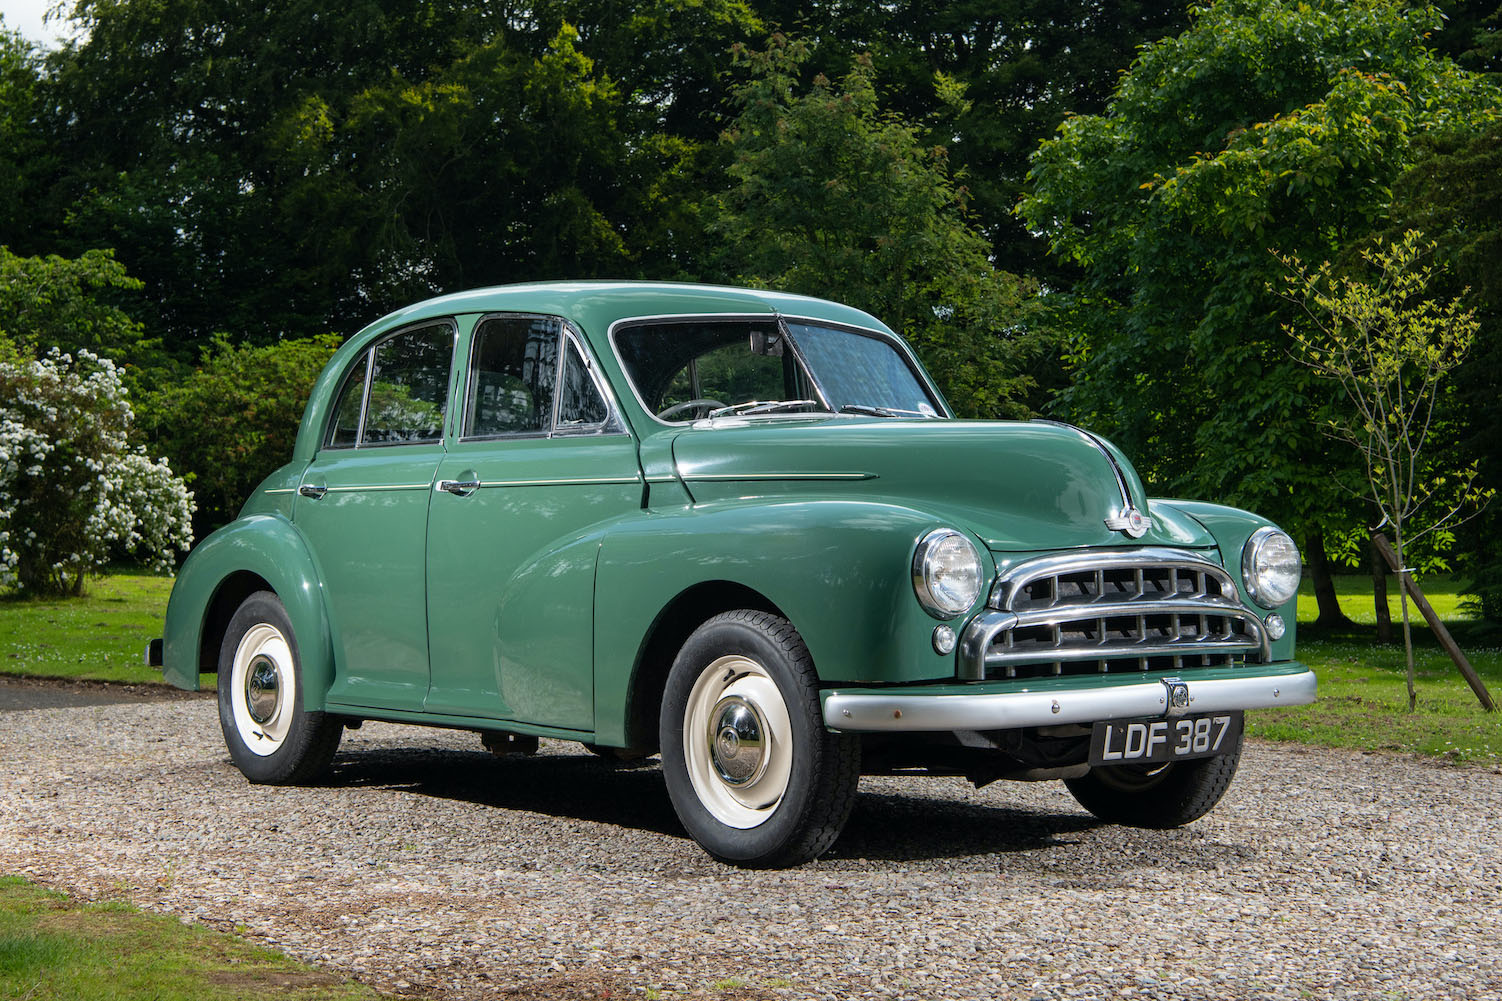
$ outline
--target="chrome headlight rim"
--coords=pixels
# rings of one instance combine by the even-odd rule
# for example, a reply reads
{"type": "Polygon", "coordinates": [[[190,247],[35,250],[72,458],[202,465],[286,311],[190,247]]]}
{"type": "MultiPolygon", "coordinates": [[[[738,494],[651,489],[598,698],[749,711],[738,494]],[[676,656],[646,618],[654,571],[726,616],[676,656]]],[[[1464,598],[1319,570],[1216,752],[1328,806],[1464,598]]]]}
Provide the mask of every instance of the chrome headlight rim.
{"type": "Polygon", "coordinates": [[[1295,542],[1287,532],[1273,526],[1264,526],[1253,533],[1242,549],[1242,580],[1247,593],[1258,606],[1268,609],[1279,608],[1296,597],[1301,575],[1300,565],[1301,555],[1295,542]],[[1292,587],[1285,592],[1269,585],[1262,577],[1267,567],[1258,567],[1269,542],[1280,538],[1286,541],[1288,548],[1292,551],[1295,565],[1292,587]]]}
{"type": "Polygon", "coordinates": [[[985,566],[978,548],[968,535],[953,528],[938,528],[927,533],[918,542],[914,550],[911,570],[914,593],[921,607],[932,617],[943,620],[953,619],[970,610],[987,590],[985,566]],[[975,585],[968,601],[961,605],[958,598],[946,601],[943,595],[936,593],[934,577],[929,559],[940,545],[950,541],[955,540],[964,546],[975,569],[975,585]]]}

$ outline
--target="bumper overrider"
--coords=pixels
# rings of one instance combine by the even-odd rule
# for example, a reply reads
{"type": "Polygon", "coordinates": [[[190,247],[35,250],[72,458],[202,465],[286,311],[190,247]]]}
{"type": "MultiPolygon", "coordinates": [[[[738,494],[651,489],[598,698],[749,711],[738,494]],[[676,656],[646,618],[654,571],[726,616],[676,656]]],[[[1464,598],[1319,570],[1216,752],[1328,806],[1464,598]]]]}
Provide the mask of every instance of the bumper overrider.
{"type": "Polygon", "coordinates": [[[1117,683],[1087,686],[1050,684],[1051,678],[1010,690],[986,690],[993,686],[968,686],[961,692],[951,685],[924,690],[829,689],[823,695],[823,722],[832,730],[851,732],[905,732],[1008,729],[1178,715],[1184,712],[1202,713],[1302,705],[1315,701],[1316,675],[1301,663],[1289,662],[1264,668],[1238,668],[1237,676],[1185,680],[1180,678],[1124,679],[1117,683]],[[1169,705],[1173,684],[1187,687],[1188,706],[1173,707],[1169,705]]]}

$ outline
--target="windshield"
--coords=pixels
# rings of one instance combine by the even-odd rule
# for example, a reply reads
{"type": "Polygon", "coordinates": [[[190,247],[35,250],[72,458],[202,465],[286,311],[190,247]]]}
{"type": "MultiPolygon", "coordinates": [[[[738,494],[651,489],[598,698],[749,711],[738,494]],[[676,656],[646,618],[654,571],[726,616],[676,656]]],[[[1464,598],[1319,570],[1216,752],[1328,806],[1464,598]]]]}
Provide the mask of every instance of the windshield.
{"type": "Polygon", "coordinates": [[[882,416],[939,416],[939,406],[897,345],[888,337],[804,322],[782,325],[774,320],[718,320],[712,319],[653,321],[619,328],[614,339],[626,374],[644,405],[662,421],[681,422],[716,416],[840,412],[882,416]]]}

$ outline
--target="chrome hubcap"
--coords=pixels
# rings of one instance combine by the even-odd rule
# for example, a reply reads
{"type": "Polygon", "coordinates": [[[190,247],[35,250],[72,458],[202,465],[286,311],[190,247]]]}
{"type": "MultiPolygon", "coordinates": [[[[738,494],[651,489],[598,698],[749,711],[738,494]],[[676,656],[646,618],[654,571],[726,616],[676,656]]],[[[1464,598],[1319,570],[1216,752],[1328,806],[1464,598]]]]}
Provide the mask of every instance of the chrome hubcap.
{"type": "Polygon", "coordinates": [[[780,690],[764,666],[746,656],[730,655],[718,658],[703,668],[689,695],[682,720],[687,774],[701,804],[717,821],[736,829],[752,829],[772,818],[789,786],[793,759],[793,731],[788,709],[780,690]]]}
{"type": "Polygon", "coordinates": [[[280,674],[275,663],[263,654],[254,658],[247,671],[246,690],[246,704],[249,715],[256,723],[264,725],[275,716],[280,704],[281,694],[280,674]]]}
{"type": "Polygon", "coordinates": [[[250,626],[236,647],[228,690],[233,725],[245,747],[252,753],[262,756],[271,755],[280,749],[289,733],[295,712],[296,690],[296,667],[290,643],[278,628],[270,623],[261,622],[250,626]]]}
{"type": "Polygon", "coordinates": [[[733,786],[742,786],[755,781],[765,767],[766,757],[766,725],[754,705],[737,696],[729,696],[720,700],[710,714],[711,723],[709,728],[710,756],[716,770],[722,780],[733,786]]]}

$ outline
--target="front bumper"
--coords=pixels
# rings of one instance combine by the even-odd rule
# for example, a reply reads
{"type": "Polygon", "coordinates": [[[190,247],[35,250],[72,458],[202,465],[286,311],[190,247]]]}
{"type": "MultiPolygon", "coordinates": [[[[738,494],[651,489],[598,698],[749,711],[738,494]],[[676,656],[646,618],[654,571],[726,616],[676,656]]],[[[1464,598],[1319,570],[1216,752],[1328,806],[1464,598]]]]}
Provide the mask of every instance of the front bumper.
{"type": "MultiPolygon", "coordinates": [[[[1025,683],[974,685],[968,691],[960,686],[948,685],[929,688],[862,689],[836,688],[823,692],[823,718],[828,729],[847,732],[929,732],[967,730],[996,730],[1120,719],[1160,717],[1167,714],[1167,689],[1161,678],[1116,677],[1109,683],[1081,685],[1081,678],[1040,679],[1025,683]]],[[[1220,670],[1203,677],[1186,672],[1178,678],[1189,685],[1189,712],[1201,713],[1302,705],[1314,702],[1317,687],[1314,673],[1302,664],[1292,662],[1276,665],[1220,670]]]]}

